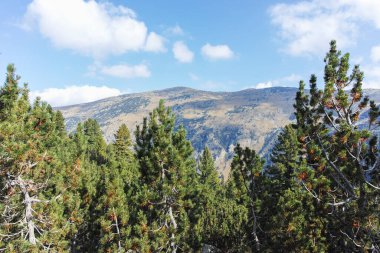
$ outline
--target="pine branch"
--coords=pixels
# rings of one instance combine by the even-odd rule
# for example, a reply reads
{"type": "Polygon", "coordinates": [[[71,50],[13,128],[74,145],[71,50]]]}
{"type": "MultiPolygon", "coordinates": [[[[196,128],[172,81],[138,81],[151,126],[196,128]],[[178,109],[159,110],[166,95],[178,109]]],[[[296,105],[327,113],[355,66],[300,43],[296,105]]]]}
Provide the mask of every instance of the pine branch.
{"type": "Polygon", "coordinates": [[[345,191],[347,191],[347,193],[355,199],[357,198],[356,194],[355,193],[354,188],[350,182],[348,180],[343,174],[340,170],[340,169],[336,167],[336,166],[331,160],[329,157],[329,156],[323,145],[319,135],[317,134],[316,134],[318,142],[319,145],[322,150],[322,152],[326,159],[330,165],[338,175],[343,181],[345,185],[344,188],[345,191]]]}

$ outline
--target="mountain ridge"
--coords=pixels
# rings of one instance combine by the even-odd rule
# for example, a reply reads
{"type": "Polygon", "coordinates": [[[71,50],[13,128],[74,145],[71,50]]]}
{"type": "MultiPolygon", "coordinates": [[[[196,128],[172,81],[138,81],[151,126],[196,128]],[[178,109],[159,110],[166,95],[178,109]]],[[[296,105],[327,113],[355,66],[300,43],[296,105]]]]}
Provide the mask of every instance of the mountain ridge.
{"type": "MultiPolygon", "coordinates": [[[[92,102],[55,108],[62,111],[66,119],[67,129],[71,132],[75,130],[77,124],[89,118],[95,118],[99,123],[107,142],[113,141],[113,135],[122,123],[126,123],[132,133],[141,122],[158,104],[159,100],[164,99],[166,106],[170,106],[176,116],[176,126],[183,125],[187,131],[188,139],[192,142],[197,156],[208,145],[216,161],[217,168],[223,175],[227,177],[229,165],[233,156],[233,149],[238,142],[243,146],[248,146],[256,150],[261,156],[266,157],[274,143],[280,129],[294,120],[293,105],[297,89],[292,87],[274,87],[262,89],[248,89],[232,92],[216,92],[204,91],[180,86],[162,90],[125,94],[92,102]]],[[[366,90],[372,99],[380,102],[380,90],[366,90]]]]}

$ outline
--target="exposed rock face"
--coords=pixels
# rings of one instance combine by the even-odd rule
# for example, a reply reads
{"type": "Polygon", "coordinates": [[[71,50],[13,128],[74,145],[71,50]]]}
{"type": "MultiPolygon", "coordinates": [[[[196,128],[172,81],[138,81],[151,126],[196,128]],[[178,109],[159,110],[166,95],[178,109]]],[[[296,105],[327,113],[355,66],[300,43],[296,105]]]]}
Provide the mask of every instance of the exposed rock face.
{"type": "MultiPolygon", "coordinates": [[[[238,142],[243,146],[248,146],[255,149],[261,156],[266,156],[275,142],[279,129],[294,120],[293,111],[293,104],[297,89],[281,87],[262,89],[251,89],[235,92],[210,92],[181,87],[171,88],[171,89],[118,96],[89,103],[58,108],[64,115],[66,119],[66,124],[69,131],[74,131],[78,122],[81,122],[89,118],[95,118],[101,126],[106,140],[111,141],[115,132],[122,123],[126,123],[132,133],[138,124],[157,106],[160,99],[164,99],[167,106],[171,106],[173,111],[177,116],[177,125],[183,124],[197,153],[201,152],[206,145],[211,149],[220,172],[226,176],[233,153],[234,145],[238,142]]],[[[380,101],[380,90],[367,90],[366,92],[373,100],[380,101]]]]}

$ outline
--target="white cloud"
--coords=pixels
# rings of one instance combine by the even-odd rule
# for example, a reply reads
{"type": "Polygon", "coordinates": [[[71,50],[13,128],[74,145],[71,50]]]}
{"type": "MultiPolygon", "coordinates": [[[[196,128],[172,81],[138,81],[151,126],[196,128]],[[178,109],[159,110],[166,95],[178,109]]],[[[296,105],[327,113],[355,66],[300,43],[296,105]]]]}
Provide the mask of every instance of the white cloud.
{"type": "Polygon", "coordinates": [[[92,85],[76,86],[75,85],[62,88],[48,88],[44,90],[40,91],[31,91],[31,97],[32,101],[37,97],[41,97],[42,100],[47,102],[55,107],[90,102],[109,97],[121,95],[123,93],[117,89],[104,86],[90,86],[92,85]]]}
{"type": "Polygon", "coordinates": [[[173,52],[175,59],[182,63],[190,63],[192,62],[194,57],[194,53],[189,49],[185,43],[181,41],[178,41],[174,43],[173,48],[173,52]]]}
{"type": "Polygon", "coordinates": [[[79,53],[99,58],[112,54],[117,55],[132,51],[146,50],[151,51],[163,51],[163,45],[162,38],[153,32],[148,35],[148,30],[144,22],[138,20],[135,13],[131,10],[123,6],[116,6],[108,2],[102,2],[79,0],[34,0],[28,5],[24,20],[24,25],[37,25],[40,32],[56,46],[60,48],[71,49],[79,53]]]}
{"type": "Polygon", "coordinates": [[[371,58],[373,62],[380,62],[380,45],[372,47],[371,52],[371,58]]]}
{"type": "Polygon", "coordinates": [[[343,3],[342,4],[346,3],[349,7],[352,15],[359,19],[361,19],[369,22],[373,24],[376,28],[380,29],[380,18],[379,14],[380,10],[380,1],[372,0],[341,0],[339,1],[343,3]]]}
{"type": "Polygon", "coordinates": [[[376,28],[380,29],[380,16],[375,13],[380,13],[380,1],[366,0],[337,0],[333,1],[327,0],[312,0],[310,1],[299,1],[295,3],[286,4],[282,3],[272,6],[269,10],[273,25],[278,26],[280,37],[287,42],[286,47],[282,49],[287,53],[294,56],[305,55],[321,55],[325,53],[328,48],[329,41],[333,39],[337,40],[341,49],[355,44],[360,31],[360,25],[364,22],[372,24],[376,28]]]}
{"type": "Polygon", "coordinates": [[[364,74],[363,88],[369,88],[380,89],[380,65],[373,65],[369,66],[364,66],[360,68],[363,70],[364,74]]]}
{"type": "Polygon", "coordinates": [[[291,74],[291,75],[280,78],[265,82],[261,82],[257,84],[252,87],[248,87],[250,88],[254,88],[258,89],[274,87],[279,86],[286,87],[297,86],[299,82],[302,78],[300,75],[295,74],[291,74]]]}
{"type": "Polygon", "coordinates": [[[151,76],[151,73],[146,65],[143,64],[131,66],[126,64],[121,64],[117,65],[107,66],[102,66],[99,71],[103,74],[115,77],[128,79],[141,77],[142,78],[147,78],[151,76]]]}
{"type": "Polygon", "coordinates": [[[264,82],[256,84],[254,88],[259,89],[268,88],[273,87],[273,83],[270,81],[266,82],[264,82]]]}
{"type": "Polygon", "coordinates": [[[211,60],[230,59],[234,56],[234,54],[232,50],[230,49],[228,45],[211,45],[208,43],[202,47],[201,50],[203,56],[211,60]]]}
{"type": "Polygon", "coordinates": [[[155,52],[165,52],[166,50],[165,45],[165,41],[163,37],[153,32],[151,32],[147,38],[145,49],[146,51],[155,52]]]}

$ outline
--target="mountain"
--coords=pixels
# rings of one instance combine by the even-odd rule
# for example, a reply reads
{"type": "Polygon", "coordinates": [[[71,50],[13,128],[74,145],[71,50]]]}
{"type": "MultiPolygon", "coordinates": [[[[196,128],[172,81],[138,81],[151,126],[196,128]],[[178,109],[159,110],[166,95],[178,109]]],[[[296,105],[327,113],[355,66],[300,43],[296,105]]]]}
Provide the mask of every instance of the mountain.
{"type": "MultiPolygon", "coordinates": [[[[276,136],[282,127],[294,120],[293,105],[297,88],[278,87],[263,89],[248,89],[236,92],[213,92],[197,90],[184,87],[176,87],[163,90],[117,96],[89,103],[56,108],[61,110],[66,119],[66,124],[69,131],[74,131],[78,123],[90,118],[97,119],[108,142],[113,140],[113,135],[122,123],[126,123],[132,133],[138,124],[157,106],[160,99],[164,99],[166,106],[171,106],[173,111],[177,116],[177,127],[181,124],[186,128],[188,136],[192,143],[197,153],[201,152],[206,145],[211,149],[218,169],[225,177],[228,173],[229,164],[233,156],[234,145],[239,142],[243,146],[250,146],[265,158],[276,140],[276,136]]],[[[366,90],[367,95],[380,102],[380,90],[366,90]]]]}

